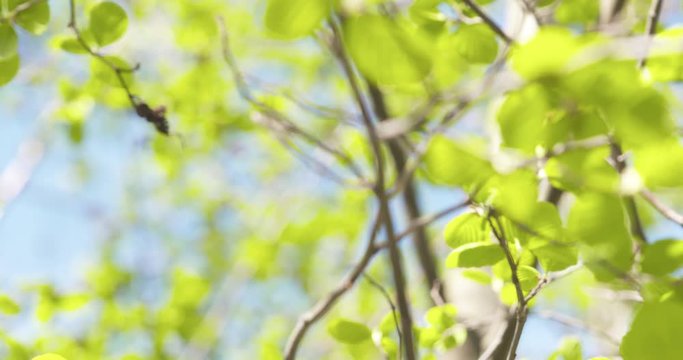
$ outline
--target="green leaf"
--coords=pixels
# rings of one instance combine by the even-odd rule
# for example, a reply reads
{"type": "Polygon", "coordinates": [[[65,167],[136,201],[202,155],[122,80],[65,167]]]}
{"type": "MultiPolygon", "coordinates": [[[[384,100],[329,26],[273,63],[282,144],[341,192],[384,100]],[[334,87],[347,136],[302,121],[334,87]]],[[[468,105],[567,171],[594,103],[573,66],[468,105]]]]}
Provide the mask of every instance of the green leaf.
{"type": "Polygon", "coordinates": [[[531,80],[550,75],[561,73],[572,57],[577,53],[578,47],[578,42],[572,34],[569,29],[553,27],[543,27],[531,41],[518,48],[513,52],[511,60],[513,69],[526,79],[531,80]]]}
{"type": "Polygon", "coordinates": [[[447,305],[436,306],[431,308],[426,312],[425,317],[426,321],[434,328],[438,331],[442,332],[456,324],[455,316],[457,315],[457,310],[455,306],[451,304],[445,304],[447,305]]]}
{"type": "Polygon", "coordinates": [[[377,83],[391,85],[413,83],[421,80],[429,73],[432,66],[431,51],[431,40],[418,30],[404,26],[400,21],[377,15],[362,15],[350,19],[345,23],[344,32],[345,43],[352,58],[362,73],[377,83]]]}
{"type": "Polygon", "coordinates": [[[552,354],[549,360],[581,360],[583,359],[581,343],[580,343],[579,339],[572,337],[568,337],[563,339],[557,351],[552,354]]]}
{"type": "Polygon", "coordinates": [[[113,2],[106,1],[96,5],[90,12],[89,30],[93,36],[95,40],[100,46],[104,46],[113,43],[125,34],[128,24],[128,18],[124,8],[113,2]]]}
{"type": "Polygon", "coordinates": [[[9,24],[0,23],[0,61],[9,59],[17,55],[18,45],[18,38],[16,33],[12,26],[8,25],[9,24]]]}
{"type": "Polygon", "coordinates": [[[65,311],[74,311],[78,310],[84,306],[89,302],[91,298],[88,294],[72,294],[65,296],[61,297],[58,304],[59,308],[65,311]]]}
{"type": "Polygon", "coordinates": [[[294,39],[309,35],[321,25],[324,19],[328,16],[330,9],[330,0],[269,0],[267,6],[265,14],[265,26],[271,31],[273,36],[284,39],[294,39]]]}
{"type": "Polygon", "coordinates": [[[635,164],[635,168],[643,179],[646,185],[650,188],[673,187],[683,186],[683,177],[680,176],[680,172],[683,167],[683,147],[676,138],[658,141],[641,148],[634,150],[635,164]]]}
{"type": "Polygon", "coordinates": [[[378,328],[382,334],[387,335],[396,332],[396,330],[400,325],[396,321],[400,322],[400,314],[391,311],[385,315],[382,319],[378,327],[378,328]]]}
{"type": "Polygon", "coordinates": [[[13,300],[9,297],[1,294],[0,299],[0,313],[3,313],[9,315],[14,315],[18,314],[21,310],[20,306],[13,300]]]}
{"type": "Polygon", "coordinates": [[[46,354],[40,355],[33,358],[31,359],[34,360],[68,360],[60,355],[52,353],[48,353],[46,354]]]}
{"type": "Polygon", "coordinates": [[[533,221],[536,210],[538,207],[538,188],[536,176],[532,171],[520,170],[512,173],[498,176],[491,180],[489,190],[492,195],[492,202],[494,207],[505,216],[523,224],[529,226],[533,221]]]}
{"type": "MultiPolygon", "coordinates": [[[[91,75],[103,82],[109,85],[117,87],[123,87],[113,69],[101,60],[98,58],[92,58],[90,65],[91,75]]],[[[122,69],[131,69],[131,66],[124,60],[115,56],[108,56],[104,58],[111,64],[122,69]]],[[[122,72],[122,77],[129,86],[133,81],[133,76],[132,72],[122,72]]]]}
{"type": "Polygon", "coordinates": [[[18,72],[20,63],[18,54],[14,56],[4,60],[0,60],[0,86],[4,85],[11,81],[18,72]]]}
{"type": "Polygon", "coordinates": [[[67,52],[74,54],[83,54],[87,53],[87,51],[76,38],[66,37],[57,40],[57,46],[61,49],[67,52]]]}
{"type": "Polygon", "coordinates": [[[520,265],[517,270],[517,276],[520,282],[522,290],[525,295],[535,287],[538,283],[541,277],[539,272],[533,267],[525,265],[520,265]]]}
{"type": "Polygon", "coordinates": [[[439,135],[434,137],[430,142],[424,158],[424,163],[429,177],[436,183],[470,188],[474,186],[480,185],[491,177],[495,173],[491,164],[487,161],[469,152],[456,143],[443,136],[439,135]]]}
{"type": "MultiPolygon", "coordinates": [[[[653,80],[662,82],[675,81],[683,81],[683,53],[663,53],[661,50],[653,49],[647,61],[647,68],[653,80]]],[[[665,43],[661,48],[676,49],[675,44],[680,43],[683,39],[683,27],[679,26],[675,26],[656,34],[655,41],[665,43]]]]}
{"type": "MultiPolygon", "coordinates": [[[[35,3],[27,9],[22,11],[14,18],[14,22],[29,32],[35,35],[41,35],[46,29],[50,19],[50,8],[47,0],[43,0],[35,3]]],[[[13,10],[18,6],[31,0],[9,0],[9,8],[13,10]]]]}
{"type": "Polygon", "coordinates": [[[329,322],[327,328],[328,331],[337,341],[348,344],[355,344],[363,342],[370,339],[371,333],[368,327],[361,323],[343,319],[336,319],[329,322]]]}
{"type": "Polygon", "coordinates": [[[594,0],[562,0],[555,10],[555,17],[559,24],[581,24],[586,25],[594,23],[598,20],[599,12],[599,2],[594,0]]]}
{"type": "Polygon", "coordinates": [[[586,193],[578,197],[570,212],[567,225],[570,239],[581,242],[580,251],[588,267],[599,280],[611,280],[630,269],[632,262],[632,242],[621,201],[616,195],[586,193]]]}
{"type": "Polygon", "coordinates": [[[520,150],[533,155],[539,145],[546,149],[550,148],[555,144],[565,140],[570,130],[570,124],[565,120],[565,112],[555,106],[557,102],[548,88],[538,83],[532,83],[518,90],[509,93],[497,113],[497,120],[500,128],[504,146],[520,150]]]}
{"type": "Polygon", "coordinates": [[[450,268],[463,267],[478,267],[492,265],[503,259],[505,256],[502,250],[498,244],[471,243],[462,246],[452,251],[446,259],[446,266],[450,268]]]}
{"type": "Polygon", "coordinates": [[[472,25],[463,25],[453,34],[451,42],[454,49],[468,62],[478,64],[487,64],[494,61],[498,52],[498,45],[496,39],[496,35],[491,31],[489,27],[484,24],[476,24],[472,25]]]}
{"type": "Polygon", "coordinates": [[[683,305],[670,301],[659,303],[645,303],[636,314],[628,332],[623,338],[620,349],[621,354],[625,360],[658,359],[680,359],[681,344],[680,335],[683,331],[683,305]]]}
{"type": "Polygon", "coordinates": [[[486,219],[473,212],[468,212],[457,217],[450,221],[446,226],[444,230],[444,238],[447,244],[453,249],[465,244],[479,242],[485,242],[490,240],[490,229],[486,219]]]}
{"type": "Polygon", "coordinates": [[[421,347],[430,349],[434,347],[434,346],[441,337],[441,332],[434,328],[430,327],[424,327],[426,328],[421,328],[417,337],[421,347]]]}
{"type": "Polygon", "coordinates": [[[644,248],[642,262],[641,264],[643,272],[659,276],[668,274],[678,269],[683,266],[683,241],[671,239],[664,239],[648,245],[644,248]]]}
{"type": "Polygon", "coordinates": [[[461,270],[461,275],[466,278],[484,285],[489,285],[493,282],[490,274],[484,270],[477,268],[469,268],[461,270]]]}
{"type": "Polygon", "coordinates": [[[578,263],[578,250],[576,246],[571,244],[555,243],[548,243],[546,244],[532,247],[530,250],[537,258],[542,268],[546,271],[561,271],[578,263]]]}
{"type": "Polygon", "coordinates": [[[619,189],[620,183],[620,179],[619,175],[609,163],[610,156],[610,149],[606,147],[595,149],[582,149],[571,151],[549,159],[545,166],[546,174],[553,185],[558,188],[574,192],[588,191],[615,192],[619,189]]]}

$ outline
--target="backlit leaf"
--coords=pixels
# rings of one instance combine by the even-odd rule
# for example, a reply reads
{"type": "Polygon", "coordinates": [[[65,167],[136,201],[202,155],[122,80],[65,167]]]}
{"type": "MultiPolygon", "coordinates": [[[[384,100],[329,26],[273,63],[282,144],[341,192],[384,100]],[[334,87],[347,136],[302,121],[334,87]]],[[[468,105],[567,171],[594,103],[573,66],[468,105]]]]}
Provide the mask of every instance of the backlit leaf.
{"type": "Polygon", "coordinates": [[[368,327],[361,323],[343,319],[336,319],[329,322],[327,328],[328,332],[339,342],[350,344],[356,344],[370,339],[371,333],[368,327]]]}
{"type": "Polygon", "coordinates": [[[285,39],[293,39],[309,35],[322,24],[323,20],[328,16],[330,0],[269,0],[266,10],[265,17],[265,26],[272,32],[273,36],[285,39]]]}
{"type": "Polygon", "coordinates": [[[106,1],[96,5],[90,12],[89,30],[93,36],[95,40],[101,47],[112,43],[119,39],[126,32],[128,24],[128,18],[124,9],[119,5],[113,2],[106,1]]]}
{"type": "Polygon", "coordinates": [[[400,84],[417,82],[423,79],[429,72],[432,66],[431,51],[431,41],[418,30],[403,26],[399,19],[394,20],[378,15],[363,15],[349,19],[345,24],[344,31],[344,40],[351,56],[362,73],[379,84],[400,84]]]}

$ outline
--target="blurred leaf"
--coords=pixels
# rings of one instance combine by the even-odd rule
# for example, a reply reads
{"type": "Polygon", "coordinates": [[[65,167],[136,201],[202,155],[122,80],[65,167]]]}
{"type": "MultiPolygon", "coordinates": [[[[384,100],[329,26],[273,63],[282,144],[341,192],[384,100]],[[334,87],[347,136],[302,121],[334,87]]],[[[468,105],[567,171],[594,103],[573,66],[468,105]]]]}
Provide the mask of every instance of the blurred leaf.
{"type": "Polygon", "coordinates": [[[477,268],[468,268],[461,271],[462,276],[466,278],[485,285],[491,285],[492,281],[491,275],[487,272],[481,269],[477,268]]]}
{"type": "Polygon", "coordinates": [[[4,60],[0,60],[0,87],[8,83],[15,77],[19,70],[19,65],[20,63],[18,54],[14,56],[4,60]]]}
{"type": "Polygon", "coordinates": [[[683,266],[683,240],[666,239],[657,241],[651,244],[647,244],[643,250],[643,255],[641,264],[643,272],[658,276],[662,276],[670,273],[678,269],[683,266]]]}
{"type": "Polygon", "coordinates": [[[632,262],[632,240],[628,229],[624,212],[620,199],[614,195],[587,193],[578,197],[570,212],[567,225],[570,238],[581,243],[581,254],[585,261],[587,266],[599,280],[611,280],[630,269],[632,262]]]}
{"type": "Polygon", "coordinates": [[[452,37],[451,43],[455,50],[468,62],[478,64],[487,64],[494,61],[498,52],[498,45],[496,40],[496,36],[486,24],[480,24],[468,25],[466,24],[459,27],[452,37]]]}
{"type": "Polygon", "coordinates": [[[474,155],[460,147],[459,145],[443,136],[435,136],[430,142],[424,158],[424,163],[430,179],[439,184],[458,186],[468,189],[479,185],[489,179],[494,173],[493,168],[489,162],[474,155]]]}
{"type": "Polygon", "coordinates": [[[394,20],[378,15],[362,15],[350,19],[345,23],[344,32],[344,40],[351,56],[362,73],[377,83],[395,85],[416,82],[422,80],[429,72],[432,65],[430,40],[417,30],[402,25],[398,20],[394,20]]]}
{"type": "Polygon", "coordinates": [[[446,259],[446,266],[450,268],[461,267],[478,267],[492,265],[503,259],[505,255],[498,244],[470,243],[471,244],[466,244],[452,251],[446,259]]]}
{"type": "MultiPolygon", "coordinates": [[[[41,35],[47,28],[48,23],[50,19],[50,8],[47,0],[42,1],[38,1],[34,3],[28,8],[20,12],[14,19],[15,23],[34,35],[41,35]]],[[[26,3],[33,0],[8,0],[9,9],[12,10],[22,4],[26,3]]]]}
{"type": "Polygon", "coordinates": [[[577,53],[578,47],[578,43],[569,29],[554,27],[543,27],[532,40],[513,51],[511,60],[513,69],[526,79],[531,80],[547,76],[561,73],[572,57],[577,53]]]}
{"type": "Polygon", "coordinates": [[[634,150],[635,162],[636,169],[646,184],[650,188],[673,187],[683,186],[683,178],[679,173],[683,166],[683,147],[677,139],[661,139],[661,140],[639,149],[634,150]]]}
{"type": "Polygon", "coordinates": [[[487,220],[476,213],[472,212],[468,212],[460,215],[450,221],[446,226],[444,230],[444,238],[447,244],[453,249],[465,244],[477,242],[485,242],[490,241],[490,229],[487,220]]]}
{"type": "Polygon", "coordinates": [[[18,38],[16,33],[13,27],[8,24],[0,23],[0,61],[5,61],[11,58],[16,57],[17,53],[18,45],[18,38]]]}
{"type": "Polygon", "coordinates": [[[361,323],[343,319],[336,319],[329,322],[327,328],[328,332],[339,342],[350,344],[355,344],[370,340],[371,333],[367,326],[361,323]]]}
{"type": "Polygon", "coordinates": [[[680,339],[679,334],[683,333],[683,305],[670,301],[658,303],[645,303],[637,312],[628,332],[623,338],[620,349],[621,354],[625,360],[637,360],[653,358],[660,359],[676,359],[680,357],[680,339]]]}
{"type": "Polygon", "coordinates": [[[128,18],[124,9],[114,2],[106,1],[97,4],[90,12],[89,29],[95,40],[100,46],[104,46],[113,43],[125,34],[128,24],[128,18]]]}
{"type": "Polygon", "coordinates": [[[52,353],[47,353],[49,354],[45,354],[34,357],[32,360],[68,360],[60,355],[52,353]]]}
{"type": "MultiPolygon", "coordinates": [[[[92,76],[109,85],[116,87],[123,87],[115,71],[107,64],[97,58],[93,58],[90,63],[90,69],[92,76]]],[[[131,66],[124,60],[115,56],[108,56],[104,59],[112,65],[121,69],[131,69],[131,66]]],[[[125,82],[129,85],[132,83],[134,78],[132,73],[128,71],[123,71],[121,75],[125,82]]]]}
{"type": "Polygon", "coordinates": [[[321,25],[324,19],[328,16],[330,9],[330,1],[326,0],[269,0],[266,10],[265,17],[265,24],[275,37],[286,39],[294,39],[309,35],[321,25]]]}
{"type": "Polygon", "coordinates": [[[579,339],[572,337],[568,337],[563,339],[557,351],[556,351],[550,356],[548,360],[581,360],[583,359],[581,343],[580,343],[579,339]]]}
{"type": "Polygon", "coordinates": [[[444,304],[446,305],[437,306],[430,308],[426,313],[425,318],[428,323],[439,332],[442,332],[456,324],[456,320],[457,310],[455,306],[451,304],[444,304]]]}
{"type": "Polygon", "coordinates": [[[14,315],[18,314],[21,310],[20,306],[12,299],[9,297],[5,295],[0,295],[0,313],[3,313],[9,315],[14,315]]]}
{"type": "Polygon", "coordinates": [[[592,0],[561,0],[555,11],[555,19],[561,24],[570,24],[574,23],[586,25],[594,23],[598,21],[599,11],[599,2],[592,0]]]}

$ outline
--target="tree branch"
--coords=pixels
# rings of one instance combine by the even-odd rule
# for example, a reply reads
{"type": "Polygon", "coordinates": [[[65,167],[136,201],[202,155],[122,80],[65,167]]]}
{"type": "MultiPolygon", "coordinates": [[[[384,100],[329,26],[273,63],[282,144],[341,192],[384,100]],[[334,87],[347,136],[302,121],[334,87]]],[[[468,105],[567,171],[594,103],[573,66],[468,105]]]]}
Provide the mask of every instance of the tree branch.
{"type": "MultiPolygon", "coordinates": [[[[441,298],[445,298],[444,290],[442,284],[439,280],[435,258],[433,251],[430,246],[424,227],[419,227],[413,234],[413,241],[420,265],[431,290],[432,286],[436,286],[441,298]]],[[[421,217],[421,212],[419,204],[417,190],[411,176],[407,181],[402,195],[407,216],[410,222],[421,217]]],[[[368,81],[368,87],[374,110],[376,115],[380,122],[388,120],[390,118],[383,94],[378,86],[368,81]]],[[[388,139],[387,142],[398,175],[402,175],[406,165],[406,154],[399,142],[403,137],[388,139]]]]}
{"type": "MultiPolygon", "coordinates": [[[[664,0],[652,0],[649,10],[647,23],[646,26],[646,34],[648,38],[654,36],[661,13],[664,0]]],[[[647,54],[640,59],[638,64],[638,68],[641,69],[645,67],[647,62],[647,54]]],[[[650,45],[648,40],[648,49],[650,45]]]]}
{"type": "Polygon", "coordinates": [[[412,318],[409,305],[405,280],[400,251],[397,245],[397,241],[388,197],[385,188],[384,162],[381,145],[381,141],[378,136],[368,108],[348,57],[339,30],[334,18],[330,23],[334,36],[333,51],[339,60],[352,91],[354,97],[360,109],[373,154],[377,178],[374,191],[379,203],[380,215],[384,223],[384,228],[389,244],[389,254],[396,291],[396,296],[401,319],[401,326],[404,337],[404,347],[407,360],[412,360],[416,359],[414,343],[412,332],[412,318]]]}
{"type": "MultiPolygon", "coordinates": [[[[231,73],[237,88],[239,95],[246,101],[255,107],[262,115],[278,124],[281,129],[286,132],[300,137],[305,141],[335,158],[343,165],[347,167],[351,173],[355,176],[358,183],[364,187],[368,187],[370,184],[366,179],[358,165],[353,161],[352,157],[348,155],[341,150],[332,147],[300,127],[285,115],[272,107],[258,100],[252,93],[239,66],[231,49],[228,31],[223,18],[219,16],[217,20],[221,34],[222,56],[231,73]]],[[[327,174],[335,174],[333,178],[342,179],[332,170],[323,166],[327,174]]],[[[300,156],[310,158],[302,153],[299,153],[300,156]]],[[[320,167],[318,160],[312,160],[316,161],[320,167]]],[[[271,126],[271,130],[275,130],[271,126]]]]}
{"type": "Polygon", "coordinates": [[[138,64],[132,68],[124,68],[115,64],[104,55],[96,51],[86,42],[77,26],[75,6],[75,0],[69,0],[69,12],[70,16],[68,26],[73,32],[78,42],[85,51],[113,71],[121,87],[125,91],[131,106],[137,115],[153,125],[159,133],[166,135],[171,135],[166,115],[166,108],[162,106],[153,109],[145,102],[131,92],[130,86],[124,77],[124,74],[137,71],[141,66],[138,64]]]}
{"type": "Polygon", "coordinates": [[[400,324],[397,313],[397,309],[390,295],[386,289],[378,282],[369,275],[367,273],[363,273],[363,275],[368,282],[374,287],[380,291],[380,292],[387,301],[390,307],[394,321],[395,327],[399,340],[399,348],[398,355],[397,359],[401,359],[401,351],[403,340],[402,333],[400,329],[400,324]]]}
{"type": "Polygon", "coordinates": [[[371,260],[377,252],[375,245],[376,238],[380,228],[381,220],[381,213],[378,212],[373,223],[368,241],[364,252],[361,258],[335,289],[326,296],[318,301],[312,308],[301,316],[287,342],[285,348],[284,356],[286,360],[294,360],[300,344],[309,328],[324,316],[345,293],[351,289],[357,280],[364,272],[371,260]]]}
{"type": "Polygon", "coordinates": [[[654,194],[647,190],[643,190],[640,194],[641,196],[666,218],[683,227],[683,215],[677,212],[673,209],[669,207],[658,199],[654,194]]]}
{"type": "Polygon", "coordinates": [[[489,16],[472,0],[463,0],[463,2],[481,18],[489,27],[505,41],[505,43],[510,44],[514,41],[503,31],[501,27],[497,25],[495,21],[489,16]]]}
{"type": "MultiPolygon", "coordinates": [[[[301,316],[295,328],[289,338],[285,350],[285,359],[290,360],[295,359],[297,351],[303,338],[310,327],[312,325],[323,317],[344,294],[352,288],[359,276],[364,273],[374,256],[384,249],[388,247],[388,242],[376,243],[376,239],[381,223],[379,212],[373,223],[369,239],[364,252],[360,259],[352,268],[336,288],[323,298],[317,302],[315,306],[301,316]]],[[[409,225],[407,229],[395,236],[397,242],[408,236],[419,227],[425,226],[449,214],[466,207],[471,203],[469,199],[444,209],[434,214],[422,217],[409,225]]]]}

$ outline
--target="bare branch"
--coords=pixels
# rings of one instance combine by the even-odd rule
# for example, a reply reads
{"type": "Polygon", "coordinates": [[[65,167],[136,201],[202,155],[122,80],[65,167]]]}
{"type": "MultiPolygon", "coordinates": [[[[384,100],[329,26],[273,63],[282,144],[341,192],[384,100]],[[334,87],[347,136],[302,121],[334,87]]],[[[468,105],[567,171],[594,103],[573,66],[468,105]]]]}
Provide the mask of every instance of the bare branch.
{"type": "Polygon", "coordinates": [[[378,282],[365,272],[363,275],[368,282],[374,287],[380,291],[383,296],[387,301],[390,307],[393,316],[395,327],[399,340],[399,346],[398,359],[401,359],[401,353],[403,338],[400,328],[400,324],[397,313],[397,309],[390,295],[386,289],[378,282]]]}
{"type": "Polygon", "coordinates": [[[286,344],[284,356],[286,360],[294,360],[300,344],[309,328],[324,316],[345,293],[351,289],[357,280],[363,273],[376,253],[375,241],[381,225],[381,213],[378,212],[373,223],[364,253],[359,261],[349,272],[334,290],[326,296],[318,301],[312,308],[300,317],[295,327],[286,344]]]}
{"type": "MultiPolygon", "coordinates": [[[[652,37],[656,32],[657,25],[662,11],[663,0],[652,0],[648,15],[648,18],[646,26],[646,33],[648,37],[652,37]]],[[[645,67],[647,62],[647,54],[640,59],[638,64],[638,68],[641,69],[645,67]]],[[[649,44],[646,46],[649,48],[649,44]]]]}
{"type": "MultiPolygon", "coordinates": [[[[623,197],[631,227],[631,232],[641,244],[647,243],[647,238],[638,212],[637,205],[633,196],[627,195],[623,197]]],[[[621,147],[613,141],[610,145],[611,151],[611,157],[614,167],[621,176],[626,169],[626,164],[621,147]]],[[[640,244],[635,246],[635,251],[638,253],[640,244]]]]}
{"type": "Polygon", "coordinates": [[[529,303],[544,287],[553,282],[569,275],[584,267],[580,263],[569,267],[561,271],[549,273],[544,275],[539,281],[535,287],[529,292],[525,298],[525,302],[529,303]]]}
{"type": "Polygon", "coordinates": [[[268,105],[260,101],[254,97],[238,65],[230,47],[229,36],[225,22],[222,17],[218,17],[217,20],[221,33],[222,55],[231,72],[239,93],[242,98],[253,106],[264,116],[275,122],[285,131],[300,137],[313,146],[320,149],[338,159],[342,165],[346,166],[357,178],[359,183],[364,186],[369,184],[359,168],[355,163],[351,157],[340,150],[334,148],[298,126],[285,115],[268,105]]]}
{"type": "Polygon", "coordinates": [[[611,335],[603,330],[595,327],[590,326],[584,322],[566,315],[548,311],[539,311],[531,313],[546,319],[554,321],[566,326],[581,330],[584,330],[591,333],[608,342],[617,348],[620,346],[620,341],[616,339],[611,335]]]}
{"type": "MultiPolygon", "coordinates": [[[[376,254],[388,247],[388,242],[376,243],[377,234],[381,225],[380,215],[378,214],[375,218],[367,245],[364,253],[360,260],[355,264],[349,272],[335,289],[322,299],[310,310],[301,316],[287,343],[285,351],[285,359],[290,360],[295,359],[296,353],[304,336],[311,325],[323,317],[333,306],[340,297],[350,290],[358,278],[365,270],[376,254]]],[[[453,212],[464,208],[470,204],[470,199],[467,200],[445,209],[437,213],[422,217],[413,223],[404,231],[396,235],[397,242],[410,235],[418,227],[427,225],[440,218],[453,212]]]]}
{"type": "Polygon", "coordinates": [[[385,188],[384,162],[381,144],[367,104],[353,70],[352,65],[345,48],[336,19],[329,22],[334,35],[333,44],[333,51],[340,63],[351,88],[354,97],[359,107],[373,153],[376,170],[376,176],[377,180],[374,191],[379,203],[380,215],[384,223],[384,228],[389,242],[389,254],[395,286],[397,302],[401,317],[401,326],[404,337],[404,347],[407,360],[412,360],[416,359],[414,343],[412,332],[412,318],[406,288],[405,277],[401,262],[401,254],[397,242],[389,201],[385,188]]]}
{"type": "Polygon", "coordinates": [[[508,349],[506,357],[507,360],[514,360],[516,357],[516,352],[521,336],[528,312],[526,299],[525,299],[522,286],[517,273],[518,267],[516,260],[513,257],[502,226],[498,218],[489,216],[488,220],[494,235],[498,241],[505,255],[506,260],[511,271],[511,279],[515,289],[518,302],[515,309],[515,321],[510,346],[508,349]]]}
{"type": "Polygon", "coordinates": [[[683,215],[679,213],[665,204],[654,195],[654,194],[647,190],[643,190],[640,194],[641,196],[666,218],[683,227],[683,215]]]}
{"type": "Polygon", "coordinates": [[[463,0],[463,2],[479,16],[493,31],[497,34],[508,44],[513,43],[513,40],[503,31],[501,27],[497,25],[493,19],[489,16],[472,0],[463,0]]]}

